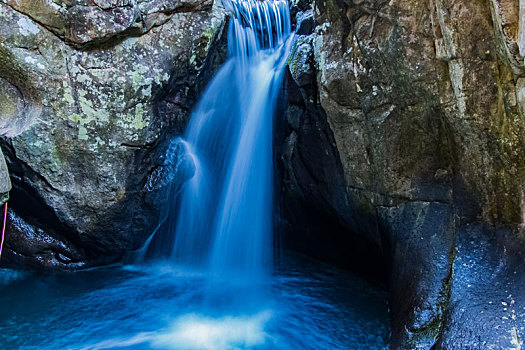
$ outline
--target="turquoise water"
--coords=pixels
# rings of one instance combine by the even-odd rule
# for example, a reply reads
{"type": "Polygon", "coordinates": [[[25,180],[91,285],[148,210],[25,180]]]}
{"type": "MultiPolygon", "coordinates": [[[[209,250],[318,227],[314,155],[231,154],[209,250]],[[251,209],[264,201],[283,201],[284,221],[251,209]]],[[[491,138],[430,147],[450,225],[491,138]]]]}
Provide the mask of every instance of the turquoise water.
{"type": "Polygon", "coordinates": [[[382,349],[386,347],[389,328],[385,293],[349,274],[318,262],[294,257],[276,269],[270,283],[256,289],[244,290],[240,288],[233,291],[225,285],[212,285],[203,273],[179,268],[166,261],[140,266],[118,266],[71,274],[43,275],[0,270],[0,349],[284,349],[382,349]]]}

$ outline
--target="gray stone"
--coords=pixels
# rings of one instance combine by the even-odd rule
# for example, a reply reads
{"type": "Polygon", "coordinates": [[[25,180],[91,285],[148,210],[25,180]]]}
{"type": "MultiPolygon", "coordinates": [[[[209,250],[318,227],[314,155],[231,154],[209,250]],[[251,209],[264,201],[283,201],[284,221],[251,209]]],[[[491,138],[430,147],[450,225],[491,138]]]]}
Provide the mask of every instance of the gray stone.
{"type": "MultiPolygon", "coordinates": [[[[45,228],[42,234],[59,239],[75,253],[70,260],[88,265],[119,258],[127,251],[140,245],[156,224],[162,207],[167,199],[159,186],[152,188],[146,186],[149,174],[156,170],[168,145],[166,140],[182,131],[199,91],[209,77],[208,70],[212,70],[216,44],[222,37],[226,14],[218,7],[212,8],[209,1],[173,1],[164,3],[162,11],[164,17],[146,30],[140,19],[153,15],[155,3],[120,2],[103,1],[94,5],[79,2],[62,7],[45,2],[3,1],[0,6],[0,82],[6,82],[0,89],[0,132],[13,138],[2,142],[14,182],[12,203],[14,209],[20,208],[18,215],[36,230],[45,228]],[[24,202],[35,200],[34,208],[28,209],[24,202]]],[[[30,265],[38,265],[38,261],[59,268],[78,268],[77,263],[69,265],[65,259],[43,259],[30,255],[34,261],[23,260],[30,265]]],[[[14,257],[22,244],[7,239],[7,250],[12,250],[14,257]]],[[[32,236],[19,234],[20,240],[32,236]]]]}
{"type": "Polygon", "coordinates": [[[283,154],[283,220],[294,238],[287,242],[294,248],[332,260],[330,254],[336,255],[338,263],[389,272],[392,318],[392,347],[398,349],[505,348],[519,349],[522,345],[522,327],[525,316],[517,307],[487,311],[483,306],[496,297],[510,305],[503,291],[508,291],[515,305],[523,305],[522,286],[525,273],[516,267],[523,263],[523,242],[525,171],[524,58],[522,54],[522,3],[511,0],[497,0],[486,2],[436,0],[429,1],[407,0],[379,1],[325,0],[312,2],[317,27],[309,42],[313,48],[314,64],[312,69],[303,69],[309,49],[300,39],[290,62],[290,75],[296,87],[288,87],[287,129],[283,154]],[[297,226],[307,242],[293,243],[300,238],[292,233],[297,226]],[[330,169],[331,177],[322,174],[316,164],[330,169]],[[326,150],[325,156],[309,152],[313,148],[326,150]],[[312,133],[311,124],[322,126],[312,133]],[[317,81],[309,80],[313,69],[317,81]],[[296,212],[308,212],[299,218],[296,212]],[[327,137],[311,137],[316,133],[327,137]]]}

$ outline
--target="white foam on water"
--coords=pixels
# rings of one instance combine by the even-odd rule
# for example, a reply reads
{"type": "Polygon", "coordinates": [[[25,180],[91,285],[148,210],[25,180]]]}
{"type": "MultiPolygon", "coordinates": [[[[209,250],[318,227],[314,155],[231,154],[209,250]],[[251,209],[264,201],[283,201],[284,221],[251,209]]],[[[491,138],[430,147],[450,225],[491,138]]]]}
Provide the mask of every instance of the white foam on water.
{"type": "Polygon", "coordinates": [[[252,316],[228,316],[220,318],[215,318],[193,314],[186,315],[178,318],[168,332],[160,334],[154,339],[152,343],[153,347],[164,349],[193,349],[220,350],[246,348],[264,344],[268,337],[265,331],[265,325],[271,317],[271,311],[264,311],[252,316]]]}
{"type": "Polygon", "coordinates": [[[177,350],[229,350],[250,348],[266,344],[269,337],[265,330],[265,326],[272,316],[271,310],[265,310],[254,315],[228,316],[217,318],[196,314],[187,314],[177,318],[167,329],[156,332],[146,332],[137,334],[128,338],[109,339],[96,344],[82,348],[82,350],[97,350],[127,347],[141,344],[145,344],[154,349],[177,350]]]}

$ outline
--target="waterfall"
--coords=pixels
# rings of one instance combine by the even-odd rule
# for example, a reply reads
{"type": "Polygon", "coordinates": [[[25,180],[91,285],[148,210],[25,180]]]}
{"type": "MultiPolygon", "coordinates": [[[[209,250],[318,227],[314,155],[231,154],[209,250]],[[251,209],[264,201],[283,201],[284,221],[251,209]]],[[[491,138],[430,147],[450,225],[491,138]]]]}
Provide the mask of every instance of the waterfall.
{"type": "Polygon", "coordinates": [[[174,141],[184,149],[193,177],[184,184],[178,197],[175,230],[175,237],[172,256],[179,263],[205,266],[215,275],[224,278],[244,281],[264,278],[268,273],[272,263],[273,177],[273,118],[277,97],[281,87],[283,73],[291,48],[292,39],[289,8],[286,0],[223,0],[223,5],[231,14],[228,37],[228,59],[207,88],[192,115],[184,136],[174,141]]]}

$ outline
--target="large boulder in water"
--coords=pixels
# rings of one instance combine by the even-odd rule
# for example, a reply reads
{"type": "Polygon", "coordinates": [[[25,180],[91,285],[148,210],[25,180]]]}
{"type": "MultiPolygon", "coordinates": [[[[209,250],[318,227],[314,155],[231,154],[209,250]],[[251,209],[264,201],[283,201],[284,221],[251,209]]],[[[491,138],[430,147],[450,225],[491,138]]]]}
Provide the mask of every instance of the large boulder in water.
{"type": "Polygon", "coordinates": [[[210,0],[132,1],[74,1],[60,2],[24,0],[1,0],[0,6],[0,132],[4,137],[2,147],[7,157],[14,185],[10,203],[13,210],[2,263],[21,267],[31,265],[66,269],[114,261],[128,250],[137,248],[156,227],[166,194],[160,194],[167,181],[159,177],[169,176],[161,170],[177,160],[164,158],[170,134],[180,133],[198,94],[213,70],[217,43],[221,39],[225,21],[225,13],[210,0]]]}
{"type": "Polygon", "coordinates": [[[283,201],[282,215],[290,233],[287,245],[345,264],[384,270],[388,275],[392,316],[392,347],[396,349],[519,349],[523,345],[525,314],[525,273],[522,267],[525,262],[524,214],[525,208],[525,39],[524,8],[515,1],[456,1],[383,0],[377,1],[324,0],[314,2],[313,10],[317,25],[314,32],[299,39],[290,63],[289,95],[281,165],[283,201]]]}

